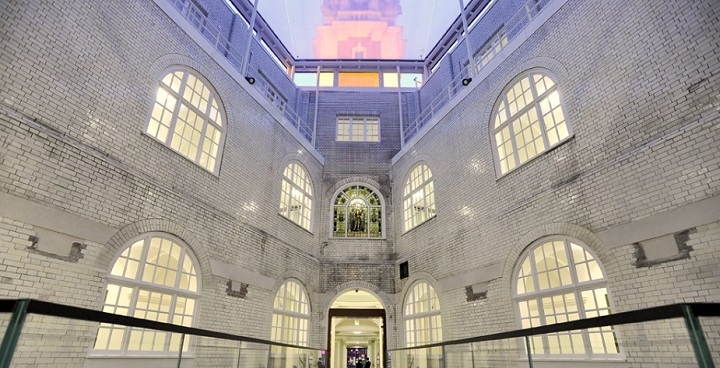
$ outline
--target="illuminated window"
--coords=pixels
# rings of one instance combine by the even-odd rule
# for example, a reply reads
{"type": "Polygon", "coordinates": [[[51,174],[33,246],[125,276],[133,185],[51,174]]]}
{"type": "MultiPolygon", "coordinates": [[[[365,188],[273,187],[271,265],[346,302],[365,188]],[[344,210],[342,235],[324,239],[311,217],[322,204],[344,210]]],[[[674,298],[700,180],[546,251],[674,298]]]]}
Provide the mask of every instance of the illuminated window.
{"type": "Polygon", "coordinates": [[[337,141],[371,142],[380,142],[379,117],[375,116],[337,116],[337,141]]]}
{"type": "Polygon", "coordinates": [[[504,91],[493,113],[494,123],[494,132],[492,138],[496,148],[495,155],[498,165],[498,174],[505,174],[551,148],[558,145],[571,137],[572,133],[571,128],[566,121],[561,101],[561,97],[556,85],[551,77],[538,71],[533,71],[522,75],[504,91]]]}
{"type": "MultiPolygon", "coordinates": [[[[149,234],[123,248],[113,264],[105,290],[102,310],[105,312],[192,327],[200,294],[200,283],[197,264],[188,247],[183,245],[179,240],[158,234],[149,234]]],[[[177,356],[181,338],[180,334],[135,328],[119,325],[101,323],[94,344],[94,352],[103,355],[168,355],[177,356]]],[[[188,352],[190,339],[186,338],[183,347],[184,352],[188,352]]]]}
{"type": "MultiPolygon", "coordinates": [[[[527,328],[588,318],[607,315],[611,312],[606,279],[600,263],[587,247],[576,241],[563,238],[543,240],[530,247],[521,260],[515,274],[515,303],[522,328],[527,328]]],[[[601,355],[615,355],[619,353],[616,336],[613,327],[608,327],[580,330],[531,337],[533,357],[552,356],[594,357],[601,355]]]]}
{"type": "Polygon", "coordinates": [[[380,196],[371,189],[361,185],[352,185],[339,193],[334,201],[333,232],[333,236],[338,237],[354,237],[377,238],[382,236],[383,224],[383,220],[382,216],[383,210],[380,196]]]}
{"type": "MultiPolygon", "coordinates": [[[[412,286],[406,298],[404,306],[404,316],[406,343],[406,347],[410,347],[424,345],[442,341],[442,328],[439,299],[433,287],[428,282],[422,281],[412,286]]],[[[432,348],[431,352],[436,349],[440,352],[440,347],[432,348]]]]}
{"type": "Polygon", "coordinates": [[[271,330],[271,340],[277,342],[302,346],[307,346],[308,340],[308,326],[310,315],[310,309],[307,295],[302,285],[296,281],[292,280],[288,280],[279,289],[274,300],[271,330]]]}
{"type": "Polygon", "coordinates": [[[338,72],[338,87],[380,87],[380,73],[376,72],[338,72]]]}
{"type": "Polygon", "coordinates": [[[285,169],[283,174],[281,199],[279,213],[297,224],[310,231],[311,227],[313,194],[312,184],[309,176],[302,166],[298,163],[290,163],[285,169]]]}
{"type": "Polygon", "coordinates": [[[435,216],[434,182],[430,169],[424,164],[419,164],[413,168],[405,181],[404,190],[404,230],[407,231],[435,216]]]}
{"type": "Polygon", "coordinates": [[[146,129],[146,133],[209,171],[217,173],[221,152],[223,129],[223,114],[222,106],[215,91],[197,75],[185,69],[173,70],[163,77],[158,88],[151,114],[146,129]]]}

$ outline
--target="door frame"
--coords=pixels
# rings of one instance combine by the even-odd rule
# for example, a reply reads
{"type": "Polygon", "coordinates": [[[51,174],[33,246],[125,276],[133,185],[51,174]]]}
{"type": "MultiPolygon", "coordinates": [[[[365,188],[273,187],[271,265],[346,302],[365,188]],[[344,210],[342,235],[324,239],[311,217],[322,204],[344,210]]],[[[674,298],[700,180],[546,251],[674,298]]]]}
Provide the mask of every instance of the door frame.
{"type": "Polygon", "coordinates": [[[332,338],[331,333],[332,321],[332,317],[370,318],[382,318],[382,363],[384,368],[387,361],[387,333],[386,314],[385,309],[353,309],[331,308],[330,307],[328,315],[327,336],[327,350],[326,367],[329,367],[329,363],[331,363],[333,358],[333,352],[331,344],[332,338]]]}

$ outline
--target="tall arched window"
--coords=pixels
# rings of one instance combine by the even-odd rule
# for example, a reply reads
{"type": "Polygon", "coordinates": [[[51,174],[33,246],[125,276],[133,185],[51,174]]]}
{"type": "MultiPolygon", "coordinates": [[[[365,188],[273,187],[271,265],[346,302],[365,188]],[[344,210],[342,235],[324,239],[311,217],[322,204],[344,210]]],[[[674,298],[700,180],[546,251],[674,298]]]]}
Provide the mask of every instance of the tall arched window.
{"type": "Polygon", "coordinates": [[[357,184],[346,188],[337,194],[333,203],[333,237],[354,237],[377,238],[382,237],[383,227],[383,208],[381,197],[373,190],[367,187],[357,184]]]}
{"type": "Polygon", "coordinates": [[[405,181],[404,190],[404,230],[407,231],[435,216],[434,181],[430,169],[424,164],[419,164],[413,168],[405,181]]]}
{"type": "MultiPolygon", "coordinates": [[[[200,281],[197,264],[188,247],[182,244],[179,240],[164,234],[148,234],[126,246],[115,259],[108,278],[108,283],[104,293],[103,312],[112,313],[191,327],[197,311],[197,302],[200,296],[200,281]]],[[[94,344],[94,353],[98,355],[177,355],[181,335],[158,331],[133,328],[125,326],[101,323],[94,344]]],[[[186,339],[183,351],[188,351],[189,339],[186,339]]]]}
{"type": "Polygon", "coordinates": [[[542,71],[534,70],[520,76],[507,88],[503,92],[493,112],[494,122],[494,129],[492,139],[497,147],[494,153],[498,164],[498,175],[503,175],[553,147],[570,138],[572,134],[571,128],[566,121],[559,91],[555,82],[551,77],[542,71]]]}
{"type": "Polygon", "coordinates": [[[309,231],[311,230],[313,191],[312,184],[309,176],[304,169],[299,163],[290,163],[284,170],[282,185],[282,189],[279,213],[309,231]]]}
{"type": "Polygon", "coordinates": [[[428,282],[421,281],[412,286],[405,300],[404,309],[404,316],[406,340],[406,346],[410,347],[423,345],[442,341],[442,328],[439,299],[434,289],[428,282]]]}
{"type": "Polygon", "coordinates": [[[207,170],[216,173],[218,172],[218,164],[222,149],[223,119],[224,115],[221,104],[214,89],[198,75],[186,69],[176,69],[172,70],[162,78],[158,86],[155,101],[145,132],[207,170]]]}
{"type": "MultiPolygon", "coordinates": [[[[586,246],[577,241],[564,238],[549,238],[537,242],[526,251],[515,273],[515,300],[521,327],[527,328],[611,314],[607,284],[602,265],[586,246]]],[[[592,329],[566,332],[532,337],[532,347],[534,356],[581,356],[614,355],[619,353],[616,337],[611,326],[592,329]]]]}
{"type": "Polygon", "coordinates": [[[271,340],[278,342],[302,346],[307,346],[308,340],[308,326],[310,314],[310,308],[307,295],[303,286],[298,282],[294,280],[288,280],[279,289],[274,300],[271,335],[271,340]]]}

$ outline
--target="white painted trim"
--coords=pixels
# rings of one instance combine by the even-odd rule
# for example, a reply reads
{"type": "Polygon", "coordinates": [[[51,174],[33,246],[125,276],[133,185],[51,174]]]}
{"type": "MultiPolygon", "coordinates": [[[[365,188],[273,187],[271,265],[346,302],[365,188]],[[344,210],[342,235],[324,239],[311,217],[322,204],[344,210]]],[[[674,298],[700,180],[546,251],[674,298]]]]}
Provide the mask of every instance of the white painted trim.
{"type": "Polygon", "coordinates": [[[670,234],[703,225],[720,221],[720,195],[706,199],[663,212],[641,219],[606,229],[595,234],[606,244],[611,248],[614,248],[670,234]]]}
{"type": "Polygon", "coordinates": [[[72,237],[89,240],[94,242],[103,244],[107,242],[119,229],[77,216],[62,210],[45,206],[45,205],[4,193],[0,193],[0,216],[12,219],[51,230],[59,233],[68,235],[72,237]]]}

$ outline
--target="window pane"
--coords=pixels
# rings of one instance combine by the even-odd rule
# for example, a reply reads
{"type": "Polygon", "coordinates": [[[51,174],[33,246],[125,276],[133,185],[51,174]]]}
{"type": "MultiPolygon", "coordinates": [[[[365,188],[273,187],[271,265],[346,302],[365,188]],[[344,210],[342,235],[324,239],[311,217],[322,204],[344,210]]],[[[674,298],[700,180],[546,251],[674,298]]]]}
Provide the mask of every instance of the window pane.
{"type": "Polygon", "coordinates": [[[168,73],[163,79],[157,91],[156,98],[147,127],[146,133],[158,139],[177,152],[209,171],[215,171],[222,132],[220,128],[222,124],[221,107],[213,90],[195,75],[191,73],[182,71],[168,73]]]}

